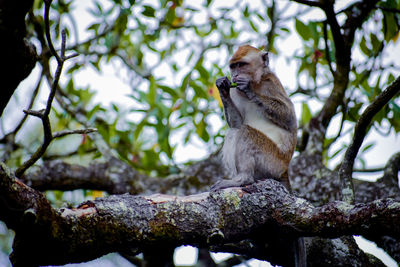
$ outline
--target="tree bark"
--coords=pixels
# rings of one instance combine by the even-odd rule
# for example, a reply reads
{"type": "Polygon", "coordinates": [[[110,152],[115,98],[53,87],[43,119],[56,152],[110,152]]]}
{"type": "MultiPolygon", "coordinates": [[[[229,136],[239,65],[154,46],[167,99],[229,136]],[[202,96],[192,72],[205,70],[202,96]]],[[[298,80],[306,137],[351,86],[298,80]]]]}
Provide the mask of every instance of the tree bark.
{"type": "MultiPolygon", "coordinates": [[[[400,204],[393,199],[378,200],[365,204],[352,205],[338,201],[331,202],[319,207],[315,207],[305,200],[298,198],[291,194],[278,182],[270,179],[242,188],[233,188],[215,192],[184,196],[175,196],[159,194],[147,196],[117,195],[98,199],[81,204],[78,208],[53,209],[42,194],[25,185],[12,175],[6,167],[2,164],[0,175],[0,191],[2,198],[0,219],[17,232],[11,258],[15,266],[58,264],[86,261],[111,252],[128,250],[140,252],[149,247],[165,246],[174,247],[184,244],[188,244],[198,247],[207,247],[214,251],[228,251],[256,256],[263,247],[269,247],[269,254],[264,253],[257,257],[275,264],[285,265],[292,257],[286,241],[301,236],[314,236],[333,238],[351,234],[382,236],[389,236],[396,239],[400,238],[400,204]],[[13,206],[8,205],[12,199],[13,206]]],[[[357,258],[358,262],[366,262],[361,258],[357,258]]]]}
{"type": "Polygon", "coordinates": [[[2,59],[0,65],[0,72],[3,77],[7,77],[7,79],[2,79],[2,87],[0,101],[0,116],[1,116],[7,104],[20,82],[28,76],[35,65],[38,57],[36,53],[35,48],[30,42],[25,39],[26,35],[25,17],[27,13],[31,8],[33,4],[34,0],[18,1],[14,1],[0,0],[0,35],[2,38],[2,42],[0,42],[0,51],[2,51],[2,59]]]}

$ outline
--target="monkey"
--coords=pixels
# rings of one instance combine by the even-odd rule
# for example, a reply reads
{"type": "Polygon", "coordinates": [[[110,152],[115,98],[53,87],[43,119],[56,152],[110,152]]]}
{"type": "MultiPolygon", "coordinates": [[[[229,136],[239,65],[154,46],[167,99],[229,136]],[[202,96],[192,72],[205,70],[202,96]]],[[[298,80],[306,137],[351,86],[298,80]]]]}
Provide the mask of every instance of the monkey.
{"type": "Polygon", "coordinates": [[[264,52],[249,45],[239,47],[230,60],[229,64],[232,80],[237,86],[231,88],[231,81],[226,77],[217,79],[216,84],[220,94],[224,109],[225,117],[229,127],[222,148],[222,161],[224,166],[230,174],[231,180],[221,180],[212,186],[211,190],[214,191],[230,187],[239,187],[248,185],[265,178],[270,178],[280,181],[290,192],[290,185],[288,177],[288,167],[296,146],[297,136],[297,123],[293,104],[287,95],[278,77],[270,70],[268,52],[264,52]]]}
{"type": "MultiPolygon", "coordinates": [[[[287,95],[278,77],[270,70],[268,52],[264,52],[249,45],[239,47],[230,60],[229,65],[233,83],[237,83],[237,87],[231,87],[231,81],[226,77],[217,79],[216,84],[222,100],[226,120],[230,128],[226,134],[222,150],[222,158],[223,164],[233,178],[229,180],[220,180],[211,187],[212,191],[233,187],[242,187],[263,179],[270,178],[280,181],[290,193],[291,189],[288,174],[288,167],[296,146],[297,138],[297,121],[293,104],[287,95]]],[[[306,253],[304,240],[301,236],[293,241],[294,257],[294,267],[306,267],[306,253]]]]}

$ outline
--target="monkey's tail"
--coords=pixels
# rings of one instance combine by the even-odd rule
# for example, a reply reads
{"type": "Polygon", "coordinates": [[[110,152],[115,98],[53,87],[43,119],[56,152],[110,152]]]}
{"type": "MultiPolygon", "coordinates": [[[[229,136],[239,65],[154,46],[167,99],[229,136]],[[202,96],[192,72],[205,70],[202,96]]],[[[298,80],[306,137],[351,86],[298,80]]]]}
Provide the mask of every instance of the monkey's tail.
{"type": "Polygon", "coordinates": [[[303,237],[301,237],[294,241],[295,245],[294,243],[295,250],[294,248],[295,254],[295,267],[306,267],[307,265],[307,257],[305,245],[303,237]]]}

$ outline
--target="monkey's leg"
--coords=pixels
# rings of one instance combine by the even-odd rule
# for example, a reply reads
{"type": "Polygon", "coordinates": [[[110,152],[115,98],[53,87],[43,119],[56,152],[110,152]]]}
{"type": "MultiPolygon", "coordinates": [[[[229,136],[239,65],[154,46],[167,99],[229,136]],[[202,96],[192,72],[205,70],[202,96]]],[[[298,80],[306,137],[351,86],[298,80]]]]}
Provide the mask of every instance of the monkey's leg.
{"type": "Polygon", "coordinates": [[[235,163],[235,167],[238,173],[230,180],[221,180],[219,181],[211,187],[211,191],[216,191],[222,189],[232,187],[240,187],[245,186],[251,184],[255,182],[254,176],[255,162],[254,152],[253,149],[249,148],[247,144],[242,142],[244,141],[236,139],[237,143],[241,143],[243,145],[239,145],[234,158],[235,163]]]}

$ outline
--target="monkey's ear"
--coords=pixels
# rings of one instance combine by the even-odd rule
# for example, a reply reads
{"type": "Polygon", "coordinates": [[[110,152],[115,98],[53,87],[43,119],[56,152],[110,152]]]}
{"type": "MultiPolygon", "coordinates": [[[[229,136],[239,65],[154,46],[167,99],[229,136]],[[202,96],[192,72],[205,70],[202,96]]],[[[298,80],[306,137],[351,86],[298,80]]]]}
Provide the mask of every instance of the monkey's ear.
{"type": "Polygon", "coordinates": [[[264,62],[264,64],[267,68],[269,65],[269,59],[268,52],[263,52],[262,54],[262,58],[264,62]]]}

